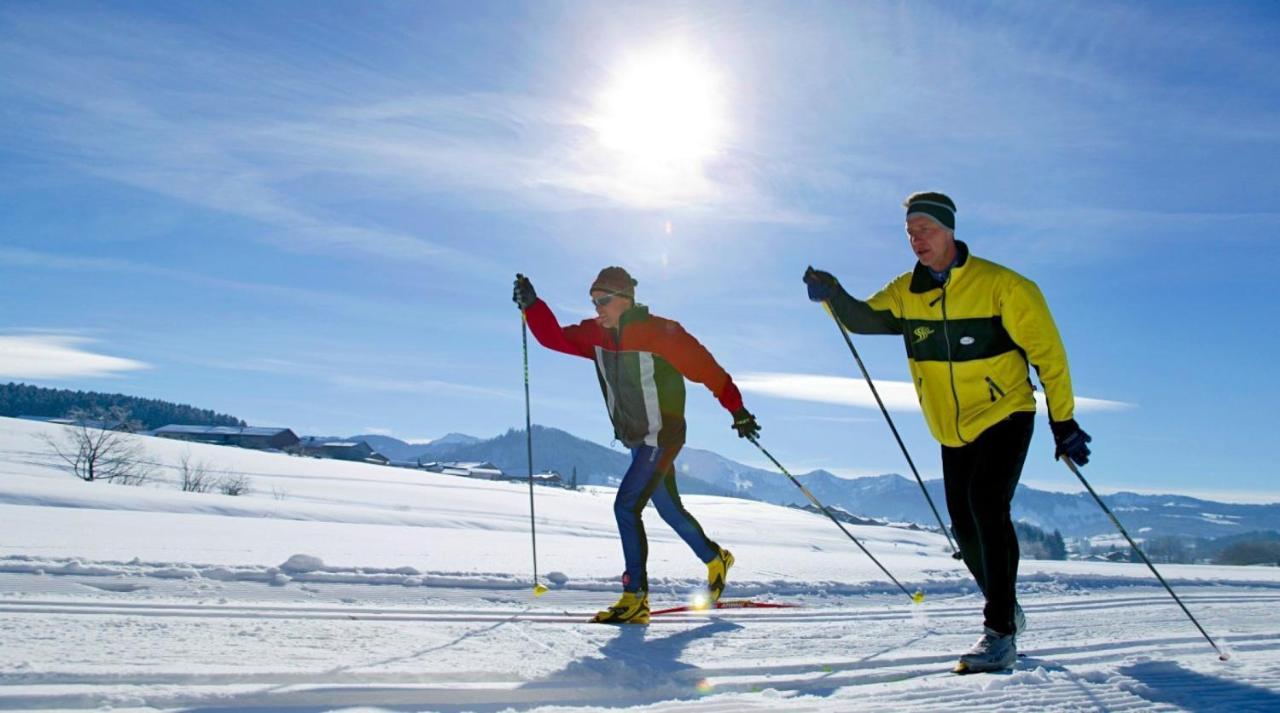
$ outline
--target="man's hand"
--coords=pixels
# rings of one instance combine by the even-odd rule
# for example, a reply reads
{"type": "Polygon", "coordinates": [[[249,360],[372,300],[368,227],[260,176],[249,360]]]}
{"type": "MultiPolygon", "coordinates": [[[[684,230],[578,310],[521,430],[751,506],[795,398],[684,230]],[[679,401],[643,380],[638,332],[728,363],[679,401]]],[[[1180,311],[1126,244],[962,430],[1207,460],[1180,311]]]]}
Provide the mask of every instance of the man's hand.
{"type": "Polygon", "coordinates": [[[1073,418],[1062,422],[1050,422],[1056,444],[1055,453],[1055,459],[1065,455],[1078,466],[1083,466],[1088,463],[1091,452],[1087,444],[1093,439],[1079,427],[1073,418]]]}
{"type": "Polygon", "coordinates": [[[828,272],[816,270],[811,265],[806,271],[803,278],[808,290],[808,296],[811,301],[818,302],[825,302],[831,299],[841,288],[836,278],[828,272]]]}
{"type": "Polygon", "coordinates": [[[759,435],[761,428],[756,419],[757,418],[744,408],[739,408],[733,412],[734,421],[732,427],[738,433],[739,437],[754,439],[759,435]]]}
{"type": "Polygon", "coordinates": [[[521,274],[517,274],[514,284],[513,293],[513,300],[518,307],[522,311],[526,310],[536,302],[538,298],[531,282],[528,278],[521,274]]]}

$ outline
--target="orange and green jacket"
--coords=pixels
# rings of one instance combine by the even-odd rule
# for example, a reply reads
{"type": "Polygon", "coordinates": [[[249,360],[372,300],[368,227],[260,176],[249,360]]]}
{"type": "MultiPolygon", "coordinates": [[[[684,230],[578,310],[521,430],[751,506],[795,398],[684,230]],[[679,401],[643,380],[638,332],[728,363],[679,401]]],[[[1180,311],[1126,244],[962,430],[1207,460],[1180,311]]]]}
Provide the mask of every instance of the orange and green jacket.
{"type": "Polygon", "coordinates": [[[557,351],[593,360],[617,438],[629,448],[644,445],[666,447],[681,445],[685,442],[685,378],[706,385],[725,409],[732,412],[743,407],[741,394],[729,375],[703,346],[677,322],[650,314],[646,305],[636,305],[624,312],[617,329],[604,329],[593,318],[562,328],[545,301],[538,300],[524,312],[530,329],[541,345],[557,351]]]}
{"type": "Polygon", "coordinates": [[[969,255],[967,245],[957,240],[958,260],[944,285],[935,280],[926,266],[918,264],[863,302],[838,289],[829,302],[838,319],[852,332],[866,334],[903,334],[910,370],[925,419],[933,436],[945,446],[958,447],[973,441],[986,429],[1018,411],[1035,411],[1034,386],[1030,379],[1028,365],[1034,366],[1045,391],[1051,421],[1073,419],[1074,399],[1065,350],[1045,300],[1035,283],[1001,265],[969,255]]]}

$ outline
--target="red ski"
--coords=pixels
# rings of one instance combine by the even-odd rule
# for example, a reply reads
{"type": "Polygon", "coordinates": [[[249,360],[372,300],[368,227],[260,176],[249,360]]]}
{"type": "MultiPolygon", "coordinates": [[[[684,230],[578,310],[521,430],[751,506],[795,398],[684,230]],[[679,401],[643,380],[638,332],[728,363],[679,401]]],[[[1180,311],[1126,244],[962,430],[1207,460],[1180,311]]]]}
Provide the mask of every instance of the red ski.
{"type": "Polygon", "coordinates": [[[726,609],[764,608],[770,609],[779,608],[797,608],[801,606],[797,604],[767,602],[763,602],[747,599],[733,599],[725,600],[721,599],[711,606],[698,606],[690,604],[651,611],[649,616],[687,612],[696,612],[726,609]]]}

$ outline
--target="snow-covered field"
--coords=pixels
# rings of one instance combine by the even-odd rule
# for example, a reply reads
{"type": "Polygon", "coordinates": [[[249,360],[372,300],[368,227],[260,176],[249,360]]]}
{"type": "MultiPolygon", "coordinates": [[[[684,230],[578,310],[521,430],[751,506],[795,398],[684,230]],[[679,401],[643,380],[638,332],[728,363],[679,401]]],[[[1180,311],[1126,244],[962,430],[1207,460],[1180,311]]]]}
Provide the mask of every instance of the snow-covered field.
{"type": "MultiPolygon", "coordinates": [[[[848,526],[904,584],[925,591],[926,603],[914,606],[827,518],[733,498],[687,496],[686,505],[737,559],[726,596],[800,603],[800,608],[662,616],[647,627],[606,627],[583,621],[615,598],[621,562],[608,489],[536,491],[539,572],[560,584],[539,599],[531,596],[528,486],[138,437],[165,480],[139,487],[80,482],[52,465],[41,437],[62,427],[0,418],[0,709],[219,709],[320,710],[360,706],[404,710],[605,709],[735,711],[1171,710],[1277,711],[1280,700],[1280,569],[1168,565],[1161,571],[1212,635],[1234,655],[1224,664],[1142,565],[1024,560],[1019,592],[1031,625],[1019,642],[1023,657],[1012,673],[958,677],[948,673],[952,660],[980,634],[980,598],[940,536],[894,528],[848,526]],[[173,483],[182,457],[250,478],[252,493],[238,497],[180,492],[173,483]]],[[[650,510],[650,568],[654,608],[682,603],[702,579],[704,569],[650,510]]]]}

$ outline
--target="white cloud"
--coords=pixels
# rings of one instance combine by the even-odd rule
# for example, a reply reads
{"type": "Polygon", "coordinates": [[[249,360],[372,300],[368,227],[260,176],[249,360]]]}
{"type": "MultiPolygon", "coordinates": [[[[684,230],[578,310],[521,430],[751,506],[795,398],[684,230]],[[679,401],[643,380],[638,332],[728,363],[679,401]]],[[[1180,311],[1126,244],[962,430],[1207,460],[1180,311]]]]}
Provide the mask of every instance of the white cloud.
{"type": "Polygon", "coordinates": [[[827,416],[805,415],[797,415],[799,416],[781,417],[785,421],[810,421],[836,423],[859,423],[876,422],[878,419],[872,417],[844,416],[827,416]]]}
{"type": "MultiPolygon", "coordinates": [[[[1091,481],[1095,491],[1102,495],[1110,495],[1123,492],[1135,493],[1142,495],[1171,495],[1191,497],[1219,502],[1242,504],[1273,504],[1280,503],[1280,491],[1268,490],[1197,488],[1170,485],[1158,487],[1147,485],[1133,485],[1121,483],[1096,485],[1091,481]]],[[[1078,488],[1078,483],[1067,471],[1063,470],[1065,477],[1061,480],[1025,479],[1021,482],[1030,487],[1053,492],[1080,493],[1086,492],[1078,488]]]]}
{"type": "MultiPolygon", "coordinates": [[[[735,380],[741,390],[780,398],[852,406],[861,408],[878,409],[875,398],[863,379],[806,374],[761,372],[746,374],[735,380]]],[[[894,411],[921,411],[913,385],[909,382],[886,380],[876,380],[876,388],[887,409],[894,411]]],[[[1088,397],[1076,396],[1076,410],[1080,412],[1115,411],[1135,408],[1134,404],[1088,397]]],[[[1036,398],[1043,406],[1043,394],[1037,391],[1036,398]]]]}
{"type": "Polygon", "coordinates": [[[354,376],[332,374],[324,377],[330,382],[341,387],[407,394],[478,398],[476,397],[515,399],[519,397],[516,393],[506,390],[431,379],[388,379],[366,378],[354,376]]]}
{"type": "MultiPolygon", "coordinates": [[[[193,271],[174,269],[135,261],[112,258],[70,256],[19,248],[0,247],[0,264],[32,269],[94,272],[131,273],[161,278],[188,285],[199,284],[222,290],[232,290],[242,293],[287,301],[318,310],[338,311],[363,317],[369,314],[396,309],[398,305],[377,300],[351,296],[332,286],[322,290],[266,283],[258,283],[213,277],[193,271]]],[[[44,330],[51,333],[58,330],[44,330]]]]}
{"type": "Polygon", "coordinates": [[[82,347],[93,341],[80,337],[57,335],[0,336],[0,378],[41,379],[61,379],[81,377],[110,377],[125,372],[146,369],[151,366],[138,361],[95,353],[82,347]]]}
{"type": "MultiPolygon", "coordinates": [[[[741,390],[780,398],[845,405],[866,408],[878,408],[873,395],[864,381],[851,378],[805,374],[760,372],[746,374],[735,380],[741,390]]],[[[876,381],[877,389],[887,409],[899,411],[919,411],[919,406],[913,387],[909,382],[887,381],[876,381]]]]}
{"type": "Polygon", "coordinates": [[[417,204],[448,191],[455,203],[504,204],[552,212],[605,207],[685,210],[724,219],[804,223],[813,218],[781,204],[760,188],[754,158],[726,150],[681,180],[638,180],[601,149],[587,118],[591,108],[583,96],[536,96],[518,92],[424,92],[411,79],[371,72],[367,66],[329,55],[304,68],[274,50],[226,52],[220,40],[186,26],[107,13],[95,13],[92,23],[23,12],[22,30],[0,41],[0,56],[13,71],[0,79],[0,97],[46,110],[50,119],[0,128],[0,141],[38,148],[43,159],[59,160],[75,169],[200,207],[253,220],[263,228],[250,237],[297,251],[358,253],[378,258],[485,270],[493,267],[471,251],[457,249],[437,224],[392,225],[396,217],[353,207],[336,208],[331,191],[340,182],[344,204],[366,194],[387,202],[417,204]]]}

